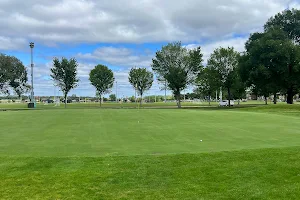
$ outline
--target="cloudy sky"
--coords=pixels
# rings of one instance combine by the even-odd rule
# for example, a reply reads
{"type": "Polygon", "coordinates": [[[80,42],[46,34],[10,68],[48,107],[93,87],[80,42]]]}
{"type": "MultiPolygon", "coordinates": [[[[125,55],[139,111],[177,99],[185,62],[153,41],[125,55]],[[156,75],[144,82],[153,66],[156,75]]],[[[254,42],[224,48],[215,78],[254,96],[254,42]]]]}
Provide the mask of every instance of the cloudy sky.
{"type": "MultiPolygon", "coordinates": [[[[123,96],[133,96],[134,91],[128,82],[128,72],[131,67],[146,67],[150,69],[151,61],[156,51],[169,42],[180,41],[189,48],[201,45],[206,60],[214,48],[232,46],[239,51],[243,51],[244,43],[252,32],[261,31],[266,20],[277,13],[289,8],[300,8],[300,0],[184,0],[100,0],[53,0],[49,1],[31,0],[0,0],[0,52],[18,57],[28,68],[30,63],[30,53],[29,42],[35,42],[34,55],[35,68],[34,69],[35,95],[57,95],[58,91],[53,85],[49,75],[53,57],[75,57],[79,63],[79,76],[80,80],[79,87],[71,92],[70,94],[95,96],[95,91],[88,81],[88,73],[96,64],[104,64],[113,70],[118,84],[118,93],[123,96]]],[[[150,93],[155,94],[162,94],[159,84],[155,81],[150,93]]]]}

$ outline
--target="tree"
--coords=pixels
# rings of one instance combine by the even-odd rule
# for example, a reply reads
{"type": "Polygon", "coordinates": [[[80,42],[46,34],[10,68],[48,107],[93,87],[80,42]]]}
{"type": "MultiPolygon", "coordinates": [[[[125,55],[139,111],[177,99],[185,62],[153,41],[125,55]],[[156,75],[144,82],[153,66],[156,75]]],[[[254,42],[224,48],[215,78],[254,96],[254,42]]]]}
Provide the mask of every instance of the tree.
{"type": "Polygon", "coordinates": [[[65,103],[65,107],[66,109],[67,101],[67,96],[70,90],[76,87],[77,87],[79,80],[77,77],[77,69],[78,65],[77,61],[73,58],[69,60],[65,58],[62,58],[61,62],[57,57],[53,61],[53,67],[49,70],[51,70],[51,77],[54,81],[57,86],[60,87],[61,90],[64,94],[65,103]]]}
{"type": "Polygon", "coordinates": [[[210,104],[212,94],[214,94],[216,90],[218,90],[220,87],[219,81],[217,78],[217,72],[211,68],[208,68],[208,67],[204,69],[202,73],[200,73],[196,81],[197,89],[196,87],[196,92],[206,97],[208,97],[209,102],[209,106],[210,104]]]}
{"type": "Polygon", "coordinates": [[[166,80],[168,88],[173,91],[173,93],[177,101],[178,108],[182,107],[181,106],[181,102],[180,98],[181,94],[181,91],[187,88],[187,86],[195,82],[196,78],[203,68],[202,61],[203,61],[200,47],[192,50],[189,50],[181,45],[181,42],[176,42],[174,43],[170,43],[165,46],[163,46],[161,50],[156,52],[156,55],[154,59],[152,59],[152,67],[153,71],[155,71],[158,76],[159,80],[166,80]]]}
{"type": "Polygon", "coordinates": [[[131,84],[137,91],[141,97],[141,99],[140,104],[142,104],[143,96],[144,92],[148,90],[152,87],[153,79],[153,73],[149,71],[148,72],[146,68],[132,68],[129,73],[129,78],[128,76],[129,81],[131,84]]]}
{"type": "Polygon", "coordinates": [[[132,96],[128,98],[130,102],[135,102],[136,98],[135,100],[135,96],[132,96]]]}
{"type": "Polygon", "coordinates": [[[298,91],[300,84],[300,51],[299,46],[294,44],[287,36],[283,30],[275,28],[276,29],[270,29],[266,32],[262,33],[256,33],[252,34],[246,44],[246,54],[243,61],[241,63],[244,71],[243,74],[248,73],[250,82],[254,84],[258,92],[266,98],[271,93],[275,95],[274,102],[276,104],[276,94],[281,91],[287,94],[287,104],[293,104],[293,97],[298,91]]]}
{"type": "MultiPolygon", "coordinates": [[[[298,72],[299,47],[300,39],[300,10],[293,9],[291,10],[286,10],[281,13],[279,13],[273,17],[270,18],[264,26],[265,33],[269,32],[275,32],[276,29],[278,33],[283,32],[285,33],[285,38],[281,37],[281,40],[283,40],[283,44],[280,45],[282,50],[280,54],[283,57],[286,52],[285,60],[288,65],[284,64],[281,67],[286,69],[286,71],[283,82],[283,87],[284,91],[287,95],[287,103],[292,105],[293,101],[293,97],[298,91],[300,78],[298,72]],[[292,41],[288,42],[286,41],[287,39],[292,41]],[[291,53],[289,55],[288,51],[291,53]]],[[[276,96],[274,93],[274,98],[276,101],[276,96]]]]}
{"type": "Polygon", "coordinates": [[[300,10],[294,9],[290,9],[292,10],[286,10],[281,13],[279,13],[273,17],[272,17],[268,20],[264,26],[265,32],[267,32],[269,31],[277,28],[283,30],[286,34],[289,39],[294,41],[294,42],[299,44],[300,42],[300,10]]]}
{"type": "Polygon", "coordinates": [[[222,87],[226,88],[228,95],[228,99],[229,105],[230,107],[230,101],[232,97],[231,94],[231,90],[234,85],[234,83],[237,81],[234,79],[238,78],[236,76],[235,70],[237,69],[238,65],[238,59],[239,53],[235,51],[233,47],[230,47],[226,48],[219,48],[215,50],[214,51],[211,55],[208,61],[207,67],[216,72],[216,76],[215,80],[219,80],[222,87]]]}
{"type": "Polygon", "coordinates": [[[246,85],[244,86],[251,88],[253,92],[254,91],[256,95],[263,96],[264,96],[265,100],[266,105],[267,103],[267,98],[272,92],[272,88],[270,82],[270,76],[268,70],[262,65],[256,65],[252,63],[251,62],[250,57],[247,53],[239,57],[239,74],[241,81],[246,85]]]}
{"type": "Polygon", "coordinates": [[[101,98],[103,94],[108,93],[111,88],[113,87],[114,80],[114,75],[112,71],[107,66],[99,64],[100,65],[95,66],[95,67],[92,71],[91,69],[89,80],[90,80],[92,85],[95,87],[97,92],[99,96],[100,104],[100,108],[102,105],[101,98]]]}
{"type": "Polygon", "coordinates": [[[17,58],[15,57],[2,54],[0,54],[0,92],[6,93],[9,94],[11,88],[12,89],[13,89],[16,94],[17,94],[19,98],[25,93],[29,90],[30,86],[27,83],[28,80],[27,73],[26,69],[22,62],[17,58]]]}
{"type": "Polygon", "coordinates": [[[110,101],[116,101],[116,95],[114,94],[110,94],[109,97],[110,101]]]}
{"type": "Polygon", "coordinates": [[[239,68],[236,68],[234,71],[234,75],[235,77],[234,82],[232,88],[232,95],[233,99],[238,99],[238,105],[240,104],[240,100],[244,98],[246,98],[246,86],[245,82],[243,82],[240,76],[239,72],[239,68]]]}

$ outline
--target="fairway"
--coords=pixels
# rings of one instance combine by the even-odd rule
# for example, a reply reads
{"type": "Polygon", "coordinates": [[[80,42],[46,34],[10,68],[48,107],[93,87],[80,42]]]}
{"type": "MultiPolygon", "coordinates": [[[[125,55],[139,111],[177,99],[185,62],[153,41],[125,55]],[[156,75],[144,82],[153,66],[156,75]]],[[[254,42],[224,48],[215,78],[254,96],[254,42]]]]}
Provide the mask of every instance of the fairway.
{"type": "Polygon", "coordinates": [[[254,198],[265,199],[293,199],[300,195],[299,156],[300,137],[298,105],[290,106],[273,106],[249,107],[234,109],[197,108],[179,109],[90,109],[47,109],[6,111],[0,112],[0,180],[0,199],[6,199],[170,199],[239,199],[250,199],[254,198]]]}

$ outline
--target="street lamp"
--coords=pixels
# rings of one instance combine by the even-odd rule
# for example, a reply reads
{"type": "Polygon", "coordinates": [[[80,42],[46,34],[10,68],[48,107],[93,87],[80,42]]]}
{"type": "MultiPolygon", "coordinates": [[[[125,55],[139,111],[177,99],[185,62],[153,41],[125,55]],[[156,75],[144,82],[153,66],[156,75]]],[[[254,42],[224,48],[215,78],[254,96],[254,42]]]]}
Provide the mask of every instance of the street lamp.
{"type": "Polygon", "coordinates": [[[35,103],[34,99],[34,95],[33,80],[33,66],[34,68],[33,59],[33,53],[34,43],[32,42],[30,42],[30,46],[29,44],[31,51],[31,100],[30,102],[32,107],[35,107],[34,103],[35,103]]]}

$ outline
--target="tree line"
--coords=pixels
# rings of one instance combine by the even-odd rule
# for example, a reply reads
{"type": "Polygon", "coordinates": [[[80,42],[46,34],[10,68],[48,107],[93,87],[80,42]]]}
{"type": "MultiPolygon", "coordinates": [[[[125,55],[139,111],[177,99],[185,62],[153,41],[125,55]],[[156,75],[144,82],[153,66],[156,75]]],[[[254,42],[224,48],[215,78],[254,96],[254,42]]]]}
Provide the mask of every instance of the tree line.
{"type": "MultiPolygon", "coordinates": [[[[238,52],[232,47],[220,47],[214,50],[207,61],[206,65],[203,64],[203,56],[200,46],[193,49],[188,49],[179,42],[175,42],[162,46],[161,50],[157,51],[151,65],[153,73],[145,68],[132,68],[129,73],[129,82],[142,98],[144,93],[152,87],[155,73],[158,80],[164,82],[166,87],[172,91],[177,103],[179,109],[181,106],[181,94],[183,90],[190,86],[195,86],[194,92],[199,93],[210,98],[216,91],[221,89],[226,91],[228,100],[235,99],[241,99],[245,94],[246,88],[250,89],[256,96],[264,96],[267,104],[267,99],[270,95],[274,95],[274,103],[276,103],[277,95],[282,94],[286,95],[288,104],[292,104],[294,95],[299,93],[300,85],[300,11],[295,9],[286,10],[272,17],[265,23],[263,32],[252,33],[246,43],[244,52],[238,52]]],[[[0,90],[3,92],[8,92],[10,87],[19,95],[28,90],[26,69],[21,62],[17,58],[1,54],[0,57],[0,90]]],[[[73,58],[69,60],[65,58],[59,59],[55,58],[51,70],[51,77],[64,94],[65,101],[70,90],[76,87],[79,81],[77,77],[77,69],[78,65],[77,61],[73,58]]],[[[95,88],[100,99],[105,94],[109,92],[113,86],[115,78],[113,72],[105,65],[100,64],[90,71],[89,78],[91,83],[95,88]]]]}
{"type": "Polygon", "coordinates": [[[246,88],[250,89],[252,93],[258,96],[264,96],[267,104],[267,99],[272,93],[274,96],[274,102],[276,105],[277,94],[282,94],[286,95],[287,103],[292,105],[295,94],[299,93],[300,85],[300,17],[300,11],[295,9],[286,10],[272,17],[265,23],[263,32],[252,33],[245,44],[245,52],[236,52],[233,47],[222,47],[215,49],[208,59],[206,66],[201,65],[203,61],[200,47],[192,50],[188,50],[182,46],[180,42],[168,44],[156,53],[152,66],[153,71],[156,72],[159,78],[167,81],[167,87],[172,91],[178,102],[178,107],[180,107],[180,97],[181,91],[191,84],[196,86],[195,92],[202,93],[209,97],[217,90],[221,88],[226,90],[228,100],[242,98],[245,94],[246,88]]]}

